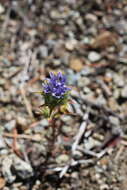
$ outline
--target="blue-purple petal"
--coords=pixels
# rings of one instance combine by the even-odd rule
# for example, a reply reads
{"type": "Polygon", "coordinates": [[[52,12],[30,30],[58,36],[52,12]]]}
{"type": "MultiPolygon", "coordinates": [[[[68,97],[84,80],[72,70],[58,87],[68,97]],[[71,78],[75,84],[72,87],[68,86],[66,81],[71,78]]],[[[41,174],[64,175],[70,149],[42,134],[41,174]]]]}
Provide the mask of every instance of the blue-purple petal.
{"type": "Polygon", "coordinates": [[[64,75],[60,72],[56,75],[54,73],[50,72],[50,78],[46,79],[46,81],[47,83],[43,85],[44,91],[44,93],[49,94],[50,94],[55,97],[58,98],[62,98],[66,92],[69,92],[67,91],[72,90],[68,87],[67,87],[65,83],[66,83],[66,76],[64,75]]]}

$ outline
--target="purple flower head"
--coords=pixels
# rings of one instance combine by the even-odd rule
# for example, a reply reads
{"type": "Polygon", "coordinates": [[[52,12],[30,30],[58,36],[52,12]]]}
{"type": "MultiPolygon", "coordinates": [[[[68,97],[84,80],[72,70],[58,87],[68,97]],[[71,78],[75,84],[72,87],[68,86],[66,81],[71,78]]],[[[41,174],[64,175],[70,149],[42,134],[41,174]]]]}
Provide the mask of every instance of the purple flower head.
{"type": "Polygon", "coordinates": [[[50,72],[50,78],[48,78],[47,77],[46,82],[47,83],[43,84],[44,93],[47,94],[48,94],[54,97],[59,99],[62,98],[63,98],[63,96],[71,89],[67,87],[65,83],[66,83],[66,79],[65,75],[64,75],[60,72],[57,74],[52,73],[54,72],[50,72]]]}

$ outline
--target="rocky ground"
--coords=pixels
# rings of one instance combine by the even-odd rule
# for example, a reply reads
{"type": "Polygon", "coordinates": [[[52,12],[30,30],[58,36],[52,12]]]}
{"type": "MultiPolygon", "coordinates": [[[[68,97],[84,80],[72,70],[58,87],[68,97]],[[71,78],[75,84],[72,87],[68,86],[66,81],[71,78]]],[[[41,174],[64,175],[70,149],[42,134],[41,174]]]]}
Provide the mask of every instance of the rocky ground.
{"type": "Polygon", "coordinates": [[[73,0],[27,0],[17,1],[1,0],[0,3],[0,189],[5,190],[109,190],[127,190],[127,115],[127,26],[126,22],[127,16],[127,0],[73,0]],[[39,106],[43,104],[43,100],[41,96],[34,92],[42,90],[42,81],[48,76],[50,71],[61,71],[66,74],[68,81],[68,85],[72,88],[70,96],[72,101],[69,108],[75,115],[64,115],[56,122],[60,132],[57,136],[51,157],[47,157],[48,147],[48,139],[51,135],[51,130],[48,122],[38,111],[39,106]]]}

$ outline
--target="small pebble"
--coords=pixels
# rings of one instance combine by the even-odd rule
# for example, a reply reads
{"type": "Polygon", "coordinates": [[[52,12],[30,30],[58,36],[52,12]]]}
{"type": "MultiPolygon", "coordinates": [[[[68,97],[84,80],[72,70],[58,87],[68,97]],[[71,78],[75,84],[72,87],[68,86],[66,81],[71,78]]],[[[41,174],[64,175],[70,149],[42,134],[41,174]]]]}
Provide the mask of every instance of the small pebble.
{"type": "Polygon", "coordinates": [[[109,186],[107,184],[103,184],[100,186],[100,190],[109,190],[109,186]]]}
{"type": "Polygon", "coordinates": [[[77,43],[78,42],[74,39],[70,40],[68,40],[65,44],[66,49],[71,51],[76,47],[77,43]]]}
{"type": "Polygon", "coordinates": [[[12,128],[13,130],[16,126],[16,121],[14,120],[12,120],[10,121],[4,125],[5,129],[9,130],[7,131],[12,131],[12,128]]]}
{"type": "Polygon", "coordinates": [[[127,86],[124,86],[124,87],[121,92],[121,96],[124,98],[127,98],[127,86]]]}
{"type": "Polygon", "coordinates": [[[69,160],[69,156],[65,154],[63,154],[59,155],[56,159],[56,161],[58,164],[67,163],[69,160]]]}
{"type": "Polygon", "coordinates": [[[0,14],[4,13],[5,9],[0,3],[0,14]]]}
{"type": "Polygon", "coordinates": [[[90,52],[88,55],[88,57],[89,61],[94,62],[96,62],[100,60],[101,59],[101,55],[99,53],[92,51],[94,52],[90,52]]]}
{"type": "Polygon", "coordinates": [[[48,56],[48,48],[46,46],[42,45],[43,46],[40,46],[38,51],[40,58],[44,58],[48,56]]]}
{"type": "Polygon", "coordinates": [[[126,81],[122,78],[123,77],[117,74],[114,74],[113,76],[113,80],[117,87],[121,87],[122,88],[124,86],[125,82],[126,81]]]}
{"type": "Polygon", "coordinates": [[[5,179],[8,183],[11,183],[15,181],[16,177],[17,176],[13,175],[11,169],[13,161],[12,160],[11,156],[8,156],[7,158],[6,156],[2,162],[2,172],[5,179]]]}
{"type": "Polygon", "coordinates": [[[13,159],[13,167],[15,171],[15,172],[21,179],[25,179],[29,178],[33,176],[33,170],[30,164],[22,160],[16,156],[14,154],[13,159]]]}
{"type": "Polygon", "coordinates": [[[62,131],[64,134],[69,135],[72,131],[71,127],[64,125],[62,127],[62,131]]]}
{"type": "Polygon", "coordinates": [[[82,78],[79,78],[78,82],[78,86],[81,87],[82,87],[86,86],[90,84],[90,82],[89,78],[85,77],[80,77],[82,78]]]}
{"type": "Polygon", "coordinates": [[[69,65],[70,63],[70,68],[74,70],[74,71],[78,71],[77,72],[82,70],[84,67],[82,60],[77,58],[73,58],[72,60],[71,58],[69,65]]]}

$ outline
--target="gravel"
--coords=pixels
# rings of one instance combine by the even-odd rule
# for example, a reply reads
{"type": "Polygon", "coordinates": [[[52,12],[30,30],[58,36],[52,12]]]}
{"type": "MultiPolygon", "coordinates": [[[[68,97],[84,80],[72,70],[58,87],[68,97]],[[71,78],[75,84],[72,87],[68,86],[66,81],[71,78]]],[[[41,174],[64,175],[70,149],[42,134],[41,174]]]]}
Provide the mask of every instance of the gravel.
{"type": "Polygon", "coordinates": [[[3,181],[3,190],[18,190],[63,189],[76,189],[95,190],[114,189],[121,190],[126,189],[126,173],[127,169],[126,160],[127,154],[126,147],[126,134],[127,128],[126,123],[127,113],[126,109],[127,101],[127,83],[126,79],[127,69],[126,65],[127,61],[126,12],[127,6],[125,1],[111,1],[113,2],[99,0],[89,1],[64,0],[46,1],[15,1],[0,2],[1,33],[0,38],[1,45],[0,48],[0,151],[0,180],[3,181]],[[56,122],[55,134],[57,138],[54,138],[55,145],[50,156],[48,146],[52,131],[48,122],[39,112],[39,106],[44,103],[40,94],[34,93],[42,89],[42,80],[49,75],[50,71],[56,72],[61,71],[67,75],[68,84],[72,89],[70,93],[70,110],[73,114],[61,116],[56,122]],[[81,126],[84,121],[84,116],[88,110],[89,114],[86,128],[78,144],[74,156],[70,148],[75,141],[76,134],[78,134],[81,126]],[[62,178],[59,180],[59,172],[55,172],[65,165],[69,167],[62,178]],[[18,134],[16,140],[12,129],[16,129],[18,134]],[[103,155],[100,160],[96,160],[96,154],[103,155]],[[124,181],[118,180],[120,175],[124,181]],[[120,136],[123,141],[118,141],[120,136]],[[20,90],[22,85],[23,91],[20,90]],[[6,137],[7,133],[10,137],[6,137]]]}

